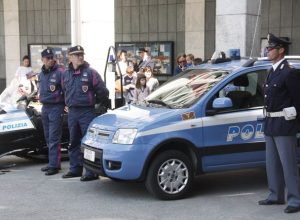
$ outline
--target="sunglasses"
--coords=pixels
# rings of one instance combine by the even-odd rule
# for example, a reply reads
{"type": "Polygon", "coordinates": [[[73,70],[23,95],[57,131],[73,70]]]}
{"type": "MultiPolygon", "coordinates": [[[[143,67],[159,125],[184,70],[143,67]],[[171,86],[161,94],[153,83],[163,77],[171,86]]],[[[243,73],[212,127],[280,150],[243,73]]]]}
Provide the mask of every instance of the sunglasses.
{"type": "Polygon", "coordinates": [[[268,46],[265,48],[269,51],[273,50],[274,49],[280,49],[282,47],[278,46],[268,46]]]}

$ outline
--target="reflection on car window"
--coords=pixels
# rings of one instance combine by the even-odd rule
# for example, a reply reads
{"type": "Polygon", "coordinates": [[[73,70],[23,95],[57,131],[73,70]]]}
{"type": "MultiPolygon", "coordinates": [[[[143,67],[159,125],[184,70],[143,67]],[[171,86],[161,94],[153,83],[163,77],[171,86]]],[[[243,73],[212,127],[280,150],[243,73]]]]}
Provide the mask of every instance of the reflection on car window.
{"type": "Polygon", "coordinates": [[[174,78],[170,81],[162,86],[147,97],[147,100],[160,100],[173,108],[184,108],[190,106],[196,102],[214,86],[221,80],[228,75],[228,71],[218,70],[197,69],[195,70],[189,70],[179,76],[174,78]]]}

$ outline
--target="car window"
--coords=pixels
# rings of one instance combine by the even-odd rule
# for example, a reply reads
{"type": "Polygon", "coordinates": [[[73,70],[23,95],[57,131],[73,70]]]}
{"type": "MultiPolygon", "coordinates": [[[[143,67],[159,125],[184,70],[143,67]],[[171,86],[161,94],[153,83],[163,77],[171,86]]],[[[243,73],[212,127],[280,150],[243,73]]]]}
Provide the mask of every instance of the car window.
{"type": "Polygon", "coordinates": [[[227,71],[220,70],[204,69],[195,69],[193,70],[189,70],[187,71],[179,77],[176,77],[169,81],[149,95],[146,100],[150,102],[150,100],[158,100],[173,108],[184,108],[189,107],[196,102],[213,87],[225,77],[229,74],[227,71]]]}
{"type": "Polygon", "coordinates": [[[264,102],[263,93],[263,85],[267,72],[266,70],[261,70],[259,71],[251,72],[237,77],[230,82],[215,94],[208,104],[207,109],[212,109],[212,103],[215,98],[223,97],[227,97],[231,99],[233,104],[232,110],[236,110],[250,108],[263,106],[264,102]]]}

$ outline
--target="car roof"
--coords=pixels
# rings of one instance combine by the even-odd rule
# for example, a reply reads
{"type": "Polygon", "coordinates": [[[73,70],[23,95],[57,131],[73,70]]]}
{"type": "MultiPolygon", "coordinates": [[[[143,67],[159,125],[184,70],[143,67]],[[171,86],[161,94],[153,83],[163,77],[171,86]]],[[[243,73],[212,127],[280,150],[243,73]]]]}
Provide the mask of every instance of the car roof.
{"type": "MultiPolygon", "coordinates": [[[[271,67],[272,63],[267,57],[261,57],[259,58],[242,58],[238,60],[232,60],[228,59],[223,62],[215,63],[205,63],[198,66],[193,67],[193,69],[214,69],[218,70],[218,69],[222,70],[226,70],[231,72],[237,70],[250,68],[256,66],[265,66],[266,69],[271,67]]],[[[296,67],[294,68],[300,69],[300,56],[287,56],[284,58],[286,58],[290,65],[296,67]]]]}

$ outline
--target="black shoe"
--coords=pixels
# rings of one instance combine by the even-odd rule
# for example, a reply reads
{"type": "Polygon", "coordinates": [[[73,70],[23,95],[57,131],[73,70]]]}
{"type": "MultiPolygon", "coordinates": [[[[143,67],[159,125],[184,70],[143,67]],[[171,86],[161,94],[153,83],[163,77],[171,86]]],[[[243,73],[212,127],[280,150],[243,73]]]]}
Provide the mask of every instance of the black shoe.
{"type": "Polygon", "coordinates": [[[285,213],[294,213],[300,211],[300,206],[296,207],[291,206],[287,206],[284,210],[285,213]]]}
{"type": "Polygon", "coordinates": [[[73,173],[69,171],[69,172],[63,175],[62,178],[70,178],[81,177],[82,174],[77,173],[73,173]]]}
{"type": "Polygon", "coordinates": [[[85,176],[85,175],[81,177],[80,180],[81,181],[91,181],[99,179],[99,177],[97,176],[85,176]]]}
{"type": "Polygon", "coordinates": [[[49,170],[49,167],[47,166],[43,167],[41,169],[42,172],[45,172],[49,170]]]}
{"type": "Polygon", "coordinates": [[[274,201],[266,199],[264,200],[262,200],[257,203],[260,205],[280,205],[285,204],[285,202],[279,201],[274,201]]]}
{"type": "Polygon", "coordinates": [[[58,173],[59,171],[59,169],[57,168],[49,168],[45,173],[45,175],[53,175],[58,173]]]}
{"type": "MultiPolygon", "coordinates": [[[[45,172],[49,170],[50,168],[48,165],[41,168],[42,173],[43,172],[45,172]]],[[[58,170],[61,170],[61,167],[59,167],[58,170]]]]}

